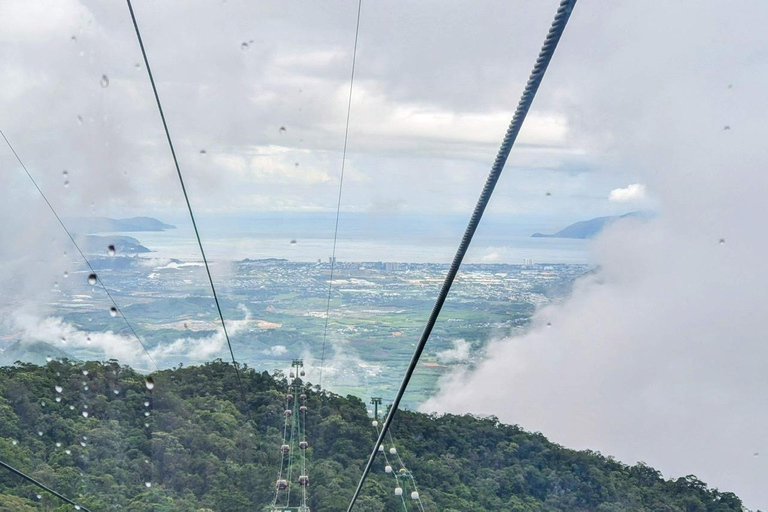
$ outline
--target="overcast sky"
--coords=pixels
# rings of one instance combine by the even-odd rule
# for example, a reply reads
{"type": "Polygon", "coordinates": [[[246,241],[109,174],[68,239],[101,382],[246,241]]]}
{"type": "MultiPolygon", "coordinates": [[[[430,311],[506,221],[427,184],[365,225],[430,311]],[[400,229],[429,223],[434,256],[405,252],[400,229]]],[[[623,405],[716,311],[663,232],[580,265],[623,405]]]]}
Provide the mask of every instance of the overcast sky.
{"type": "MultiPolygon", "coordinates": [[[[577,284],[573,298],[540,312],[530,333],[522,338],[495,340],[478,372],[445,382],[446,390],[428,408],[491,413],[573,447],[598,449],[629,462],[644,460],[671,476],[695,473],[711,485],[743,495],[748,506],[768,508],[768,415],[764,321],[768,314],[766,258],[766,124],[768,77],[768,4],[760,1],[708,2],[579,2],[493,199],[492,212],[523,217],[535,215],[570,221],[649,208],[660,213],[652,222],[615,224],[595,245],[600,272],[577,284]]],[[[136,10],[194,207],[203,216],[232,212],[333,210],[336,198],[357,2],[215,1],[160,2],[136,0],[136,10]]],[[[359,212],[468,212],[480,189],[555,10],[557,1],[455,1],[363,2],[343,210],[359,212]]],[[[62,215],[178,215],[184,205],[126,6],[120,2],[36,1],[0,3],[0,125],[62,215]]],[[[1,149],[3,271],[16,271],[25,252],[43,261],[56,227],[8,150],[1,149]]]]}

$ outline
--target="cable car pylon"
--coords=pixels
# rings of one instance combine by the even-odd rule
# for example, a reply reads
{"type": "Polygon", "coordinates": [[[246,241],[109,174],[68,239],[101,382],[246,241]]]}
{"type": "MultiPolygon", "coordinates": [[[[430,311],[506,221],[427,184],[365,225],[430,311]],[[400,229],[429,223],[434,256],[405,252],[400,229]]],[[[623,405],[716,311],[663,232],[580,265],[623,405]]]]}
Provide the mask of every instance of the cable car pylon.
{"type": "Polygon", "coordinates": [[[280,463],[277,480],[275,484],[275,496],[272,503],[265,511],[269,512],[310,512],[307,502],[307,488],[309,484],[306,459],[306,452],[309,447],[306,434],[307,396],[302,378],[306,375],[302,359],[293,359],[289,373],[289,392],[285,395],[284,424],[283,440],[280,449],[280,463]],[[301,497],[300,504],[291,506],[291,489],[294,467],[299,473],[297,481],[301,488],[301,497]],[[298,461],[293,457],[298,448],[298,461]]]}

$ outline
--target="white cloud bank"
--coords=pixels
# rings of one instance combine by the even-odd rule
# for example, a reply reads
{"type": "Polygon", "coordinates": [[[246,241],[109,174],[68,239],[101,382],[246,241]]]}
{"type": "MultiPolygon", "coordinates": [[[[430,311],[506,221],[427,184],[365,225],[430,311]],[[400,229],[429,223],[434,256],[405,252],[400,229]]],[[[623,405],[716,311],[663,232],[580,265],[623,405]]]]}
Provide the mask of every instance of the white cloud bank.
{"type": "Polygon", "coordinates": [[[631,184],[624,188],[619,188],[612,190],[609,194],[609,200],[613,202],[625,203],[634,202],[638,202],[644,200],[646,196],[646,187],[642,184],[631,184]]]}

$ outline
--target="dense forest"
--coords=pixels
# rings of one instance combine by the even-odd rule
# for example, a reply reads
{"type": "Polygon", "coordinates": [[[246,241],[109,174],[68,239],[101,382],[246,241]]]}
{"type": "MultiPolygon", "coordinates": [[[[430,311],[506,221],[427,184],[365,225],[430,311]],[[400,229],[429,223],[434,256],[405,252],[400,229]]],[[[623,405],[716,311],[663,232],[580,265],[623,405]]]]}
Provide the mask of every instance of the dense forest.
{"type": "MultiPolygon", "coordinates": [[[[197,367],[181,367],[152,374],[153,386],[147,386],[144,376],[114,361],[78,363],[53,360],[43,367],[22,363],[0,369],[0,459],[88,507],[92,512],[248,512],[268,510],[274,493],[288,383],[285,376],[241,368],[243,390],[231,365],[218,361],[197,367]]],[[[494,418],[450,415],[438,416],[401,411],[393,424],[395,442],[405,464],[412,470],[427,512],[518,511],[663,511],[714,512],[743,510],[736,495],[711,489],[694,476],[669,480],[647,465],[628,466],[594,452],[570,450],[549,442],[543,435],[500,423],[494,418]]],[[[343,397],[308,386],[307,432],[309,439],[310,508],[314,512],[344,512],[376,436],[364,403],[354,396],[343,397]]],[[[0,512],[68,511],[72,508],[7,471],[0,469],[0,512]]],[[[399,511],[403,506],[393,494],[394,482],[379,456],[356,507],[357,512],[399,511]]]]}

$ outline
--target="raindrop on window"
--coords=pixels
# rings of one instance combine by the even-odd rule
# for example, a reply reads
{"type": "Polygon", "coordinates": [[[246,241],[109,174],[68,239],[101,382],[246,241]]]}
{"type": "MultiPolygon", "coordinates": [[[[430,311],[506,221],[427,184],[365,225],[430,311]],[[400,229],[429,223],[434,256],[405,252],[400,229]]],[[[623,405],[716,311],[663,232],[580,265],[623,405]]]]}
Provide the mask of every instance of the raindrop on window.
{"type": "Polygon", "coordinates": [[[154,377],[149,376],[147,378],[146,376],[145,382],[146,388],[151,391],[154,388],[155,384],[153,378],[154,377]]]}
{"type": "Polygon", "coordinates": [[[115,246],[113,245],[109,245],[108,248],[108,255],[111,256],[115,256],[116,252],[115,246]]]}
{"type": "Polygon", "coordinates": [[[102,75],[100,82],[101,87],[104,88],[108,87],[109,85],[109,79],[107,75],[102,75]]]}
{"type": "Polygon", "coordinates": [[[114,306],[110,308],[110,316],[112,317],[116,317],[117,315],[117,310],[114,306]]]}

